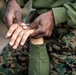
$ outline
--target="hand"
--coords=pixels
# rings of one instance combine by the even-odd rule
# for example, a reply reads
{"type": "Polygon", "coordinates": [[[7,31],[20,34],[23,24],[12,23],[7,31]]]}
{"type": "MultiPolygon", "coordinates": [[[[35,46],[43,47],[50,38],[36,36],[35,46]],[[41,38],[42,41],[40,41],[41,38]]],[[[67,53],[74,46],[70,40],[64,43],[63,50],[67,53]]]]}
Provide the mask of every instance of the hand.
{"type": "Polygon", "coordinates": [[[34,33],[29,36],[31,37],[38,37],[36,38],[41,37],[47,37],[51,36],[52,31],[54,27],[54,20],[53,13],[54,12],[50,11],[48,12],[47,12],[43,14],[42,14],[38,17],[35,19],[30,28],[32,29],[38,26],[38,28],[34,33]]]}
{"type": "MultiPolygon", "coordinates": [[[[8,38],[10,38],[10,40],[9,44],[15,49],[17,48],[19,44],[22,45],[24,45],[26,41],[30,34],[34,32],[34,29],[28,29],[27,27],[27,30],[24,30],[23,27],[18,24],[13,24],[9,29],[6,36],[8,38]]],[[[25,27],[26,27],[26,26],[25,25],[25,27]]]]}
{"type": "Polygon", "coordinates": [[[9,28],[13,23],[14,19],[16,19],[17,23],[21,23],[21,9],[17,2],[15,1],[17,0],[9,0],[9,1],[6,7],[6,11],[4,17],[4,22],[7,26],[9,28]]]}

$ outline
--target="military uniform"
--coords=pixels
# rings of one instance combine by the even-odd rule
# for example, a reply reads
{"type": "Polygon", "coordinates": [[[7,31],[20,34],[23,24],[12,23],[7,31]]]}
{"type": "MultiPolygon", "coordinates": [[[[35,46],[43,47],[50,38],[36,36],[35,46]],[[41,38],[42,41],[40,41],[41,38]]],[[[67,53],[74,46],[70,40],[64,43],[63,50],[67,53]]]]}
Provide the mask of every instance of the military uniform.
{"type": "MultiPolygon", "coordinates": [[[[50,60],[50,74],[53,75],[76,75],[76,20],[75,22],[76,16],[76,0],[63,0],[65,1],[59,0],[32,0],[32,5],[35,10],[36,8],[36,10],[31,12],[26,21],[27,23],[31,22],[29,23],[33,22],[34,19],[41,14],[47,12],[51,10],[53,10],[53,12],[55,23],[55,27],[52,33],[52,36],[48,38],[48,41],[46,37],[45,40],[47,44],[47,49],[50,60]]],[[[29,46],[27,42],[23,48],[18,48],[17,51],[15,51],[11,48],[9,47],[11,46],[6,46],[6,48],[4,48],[2,53],[1,55],[1,59],[2,59],[0,63],[1,63],[1,64],[0,68],[1,67],[0,71],[2,74],[3,75],[15,75],[19,74],[22,75],[26,73],[27,73],[28,62],[28,58],[29,46]],[[2,66],[3,63],[6,66],[2,66]],[[12,63],[14,67],[12,68],[12,63]],[[22,60],[23,58],[24,60],[24,61],[22,60]],[[22,65],[24,64],[25,66],[22,65]],[[7,66],[10,65],[11,65],[11,66],[7,66]],[[10,55],[10,57],[8,56],[10,55]],[[9,60],[8,58],[9,57],[9,60]]]]}

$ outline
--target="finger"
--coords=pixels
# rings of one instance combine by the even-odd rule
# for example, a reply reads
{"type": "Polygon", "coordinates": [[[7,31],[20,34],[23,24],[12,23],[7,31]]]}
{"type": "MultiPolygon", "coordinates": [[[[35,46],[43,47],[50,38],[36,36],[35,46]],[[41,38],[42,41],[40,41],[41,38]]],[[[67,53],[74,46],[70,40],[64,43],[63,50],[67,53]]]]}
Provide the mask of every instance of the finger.
{"type": "Polygon", "coordinates": [[[52,33],[52,30],[48,30],[50,31],[47,31],[36,37],[36,38],[45,37],[50,37],[52,33]]]}
{"type": "Polygon", "coordinates": [[[8,16],[8,18],[6,18],[7,25],[10,27],[13,23],[13,17],[12,16],[8,16]]]}
{"type": "Polygon", "coordinates": [[[24,28],[22,29],[27,29],[28,28],[30,24],[21,23],[20,25],[24,28]]]}
{"type": "Polygon", "coordinates": [[[19,45],[24,32],[23,30],[18,36],[16,40],[14,46],[13,44],[13,49],[16,49],[19,45]]]}
{"type": "Polygon", "coordinates": [[[18,24],[19,24],[23,23],[21,21],[21,13],[18,11],[15,12],[15,17],[18,24]]]}
{"type": "Polygon", "coordinates": [[[25,43],[29,35],[28,33],[24,33],[24,34],[21,41],[20,45],[23,46],[25,43]]]}
{"type": "Polygon", "coordinates": [[[22,26],[26,26],[26,24],[24,23],[19,24],[22,26]]]}
{"type": "Polygon", "coordinates": [[[30,24],[25,24],[27,25],[23,26],[23,29],[29,29],[30,28],[30,24]]]}
{"type": "Polygon", "coordinates": [[[22,29],[26,29],[29,28],[30,24],[21,23],[20,25],[24,28],[22,29]]]}
{"type": "Polygon", "coordinates": [[[30,29],[37,29],[39,24],[34,22],[34,24],[33,22],[30,26],[30,29]]]}
{"type": "Polygon", "coordinates": [[[46,37],[50,37],[52,33],[52,31],[48,32],[50,33],[45,32],[47,33],[41,34],[34,38],[36,38],[46,37]]]}
{"type": "Polygon", "coordinates": [[[19,24],[13,24],[9,29],[6,35],[6,38],[12,37],[11,36],[16,29],[17,29],[18,25],[19,24]]]}
{"type": "Polygon", "coordinates": [[[33,38],[34,38],[42,34],[44,34],[44,31],[43,33],[42,28],[38,28],[38,29],[33,32],[35,33],[33,33],[28,37],[33,38]]]}
{"type": "Polygon", "coordinates": [[[8,43],[12,46],[13,46],[18,36],[22,29],[20,28],[18,28],[13,34],[10,40],[10,43],[8,43]]]}
{"type": "Polygon", "coordinates": [[[26,41],[30,34],[31,34],[35,31],[33,30],[29,30],[25,32],[22,38],[21,43],[22,47],[24,45],[26,41]]]}
{"type": "Polygon", "coordinates": [[[40,26],[40,18],[36,18],[32,24],[30,26],[31,29],[35,29],[39,24],[40,26]]]}
{"type": "Polygon", "coordinates": [[[14,24],[13,23],[14,16],[12,12],[8,14],[8,12],[6,12],[4,18],[5,24],[9,25],[10,26],[12,25],[10,24],[14,24]]]}
{"type": "Polygon", "coordinates": [[[7,28],[9,29],[9,28],[12,24],[13,20],[11,16],[8,18],[4,17],[3,21],[5,25],[6,23],[7,28]]]}

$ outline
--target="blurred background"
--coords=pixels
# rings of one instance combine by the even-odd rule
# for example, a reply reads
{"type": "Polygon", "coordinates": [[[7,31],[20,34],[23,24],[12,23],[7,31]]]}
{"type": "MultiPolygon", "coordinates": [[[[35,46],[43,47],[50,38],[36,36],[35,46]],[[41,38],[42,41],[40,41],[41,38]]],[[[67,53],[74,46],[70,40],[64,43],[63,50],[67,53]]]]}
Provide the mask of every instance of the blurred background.
{"type": "MultiPolygon", "coordinates": [[[[2,50],[8,43],[9,41],[9,39],[5,38],[5,36],[8,30],[7,29],[4,23],[0,20],[0,54],[2,50]]],[[[31,5],[32,5],[32,1],[31,0],[24,6],[26,7],[22,8],[22,12],[23,12],[22,16],[23,22],[26,20],[26,16],[29,15],[30,11],[32,10],[31,5]]],[[[2,4],[3,5],[4,6],[6,4],[3,4],[2,3],[3,0],[0,0],[0,8],[2,4]]],[[[1,14],[0,13],[0,15],[1,15],[1,14]]]]}

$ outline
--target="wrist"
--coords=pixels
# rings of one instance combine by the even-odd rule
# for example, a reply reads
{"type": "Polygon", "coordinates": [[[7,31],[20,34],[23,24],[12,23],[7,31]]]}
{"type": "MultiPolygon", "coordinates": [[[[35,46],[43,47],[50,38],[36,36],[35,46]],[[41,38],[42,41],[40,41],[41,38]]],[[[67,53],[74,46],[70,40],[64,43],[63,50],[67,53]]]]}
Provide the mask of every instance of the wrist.
{"type": "Polygon", "coordinates": [[[6,5],[9,3],[7,2],[13,1],[17,2],[17,0],[5,0],[6,5]]]}
{"type": "Polygon", "coordinates": [[[44,44],[44,41],[42,37],[40,38],[36,38],[38,39],[32,38],[30,40],[31,43],[36,45],[37,44],[44,44]]]}
{"type": "Polygon", "coordinates": [[[9,1],[16,1],[19,5],[20,7],[24,7],[24,0],[5,0],[6,5],[9,1]]]}

